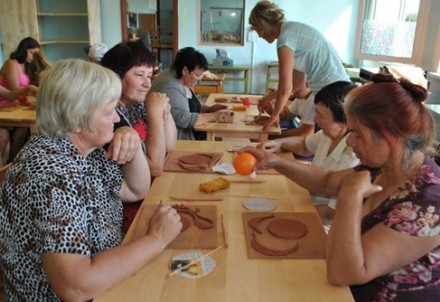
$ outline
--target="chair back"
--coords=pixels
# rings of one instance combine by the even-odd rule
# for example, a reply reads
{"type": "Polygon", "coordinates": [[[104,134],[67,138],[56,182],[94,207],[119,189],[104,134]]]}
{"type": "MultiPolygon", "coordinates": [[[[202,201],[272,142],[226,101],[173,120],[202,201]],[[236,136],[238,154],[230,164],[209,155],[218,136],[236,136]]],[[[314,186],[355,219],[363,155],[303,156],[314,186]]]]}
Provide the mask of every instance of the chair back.
{"type": "Polygon", "coordinates": [[[5,178],[7,172],[11,165],[11,163],[8,164],[1,167],[0,168],[0,182],[2,182],[5,178]]]}

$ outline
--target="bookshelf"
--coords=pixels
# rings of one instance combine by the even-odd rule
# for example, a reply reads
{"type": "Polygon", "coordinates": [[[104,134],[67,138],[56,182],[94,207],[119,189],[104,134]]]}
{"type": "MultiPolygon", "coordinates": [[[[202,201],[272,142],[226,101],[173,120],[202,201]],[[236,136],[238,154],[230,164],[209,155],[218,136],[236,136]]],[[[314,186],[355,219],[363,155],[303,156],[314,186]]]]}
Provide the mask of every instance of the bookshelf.
{"type": "Polygon", "coordinates": [[[46,56],[53,62],[66,58],[85,58],[84,48],[90,44],[101,42],[100,4],[100,0],[36,0],[36,9],[37,21],[38,39],[46,56]]]}

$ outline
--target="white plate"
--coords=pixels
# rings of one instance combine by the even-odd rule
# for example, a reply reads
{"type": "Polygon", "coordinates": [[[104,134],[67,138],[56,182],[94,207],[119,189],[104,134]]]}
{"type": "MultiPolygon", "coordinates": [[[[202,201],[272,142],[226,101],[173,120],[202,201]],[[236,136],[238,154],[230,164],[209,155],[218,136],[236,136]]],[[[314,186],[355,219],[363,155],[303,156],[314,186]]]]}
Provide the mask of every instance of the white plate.
{"type": "Polygon", "coordinates": [[[242,119],[243,122],[249,122],[247,123],[252,122],[254,121],[254,116],[249,115],[245,115],[242,119]]]}
{"type": "Polygon", "coordinates": [[[264,212],[271,211],[276,208],[277,205],[272,201],[268,199],[262,198],[248,198],[243,202],[243,206],[248,209],[255,212],[264,212]]]}
{"type": "Polygon", "coordinates": [[[184,253],[177,255],[173,257],[170,266],[171,270],[175,270],[183,266],[196,259],[200,258],[200,260],[187,268],[180,271],[175,274],[187,278],[195,279],[196,278],[200,278],[207,275],[213,271],[216,266],[216,262],[212,257],[208,256],[203,256],[203,254],[199,252],[187,252],[189,253],[184,253]]]}

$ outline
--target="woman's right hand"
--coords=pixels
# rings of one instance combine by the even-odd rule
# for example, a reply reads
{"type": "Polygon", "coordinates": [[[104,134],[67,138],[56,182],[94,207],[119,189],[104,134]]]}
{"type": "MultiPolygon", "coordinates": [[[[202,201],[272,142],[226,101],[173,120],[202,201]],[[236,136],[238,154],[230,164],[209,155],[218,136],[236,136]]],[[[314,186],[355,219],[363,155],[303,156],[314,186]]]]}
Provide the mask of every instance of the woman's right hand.
{"type": "Polygon", "coordinates": [[[167,204],[164,204],[161,202],[150,219],[149,224],[147,235],[152,236],[164,244],[164,248],[176,238],[179,234],[182,228],[182,224],[180,220],[180,216],[174,208],[167,204]]]}
{"type": "Polygon", "coordinates": [[[270,115],[273,109],[273,102],[276,98],[277,90],[273,89],[274,88],[269,88],[266,95],[261,98],[258,102],[258,109],[260,113],[264,113],[266,112],[270,115]]]}
{"type": "Polygon", "coordinates": [[[266,112],[270,114],[272,111],[273,107],[272,100],[274,99],[269,96],[271,95],[267,95],[263,97],[258,101],[258,105],[257,106],[260,113],[266,113],[266,112]]]}
{"type": "Polygon", "coordinates": [[[255,156],[257,160],[257,164],[255,165],[254,170],[265,169],[273,168],[280,158],[280,156],[262,149],[250,147],[246,147],[238,151],[238,153],[248,152],[255,156]]]}
{"type": "Polygon", "coordinates": [[[24,87],[24,93],[25,95],[34,96],[36,95],[38,91],[38,87],[34,85],[31,84],[24,87]]]}
{"type": "Polygon", "coordinates": [[[274,153],[279,152],[281,149],[281,142],[280,142],[276,140],[269,140],[271,141],[262,142],[257,145],[257,148],[260,149],[265,150],[269,152],[274,153]]]}
{"type": "Polygon", "coordinates": [[[157,117],[165,117],[170,113],[169,99],[165,93],[153,92],[148,93],[148,94],[144,103],[144,105],[148,114],[157,117]]]}

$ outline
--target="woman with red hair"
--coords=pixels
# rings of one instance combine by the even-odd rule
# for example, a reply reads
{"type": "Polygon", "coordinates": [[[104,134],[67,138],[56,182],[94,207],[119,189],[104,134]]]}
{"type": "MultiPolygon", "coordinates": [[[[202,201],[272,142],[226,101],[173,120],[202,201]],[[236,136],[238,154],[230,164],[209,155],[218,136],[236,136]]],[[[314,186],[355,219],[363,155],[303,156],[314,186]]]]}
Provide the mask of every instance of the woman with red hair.
{"type": "Polygon", "coordinates": [[[427,96],[427,90],[404,79],[397,80],[390,75],[373,75],[373,83],[356,88],[347,95],[344,106],[349,134],[347,144],[352,147],[362,165],[355,168],[336,172],[287,160],[263,150],[248,148],[244,150],[252,153],[259,159],[256,168],[273,168],[309,190],[337,197],[336,211],[326,243],[326,258],[329,283],[339,286],[350,286],[356,301],[440,301],[440,168],[428,154],[433,142],[433,119],[423,103],[427,96]]]}

